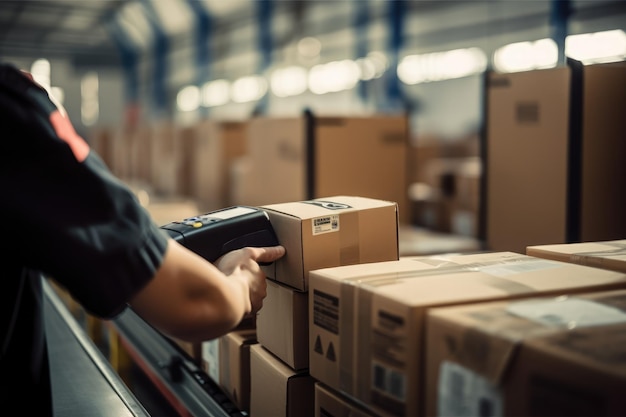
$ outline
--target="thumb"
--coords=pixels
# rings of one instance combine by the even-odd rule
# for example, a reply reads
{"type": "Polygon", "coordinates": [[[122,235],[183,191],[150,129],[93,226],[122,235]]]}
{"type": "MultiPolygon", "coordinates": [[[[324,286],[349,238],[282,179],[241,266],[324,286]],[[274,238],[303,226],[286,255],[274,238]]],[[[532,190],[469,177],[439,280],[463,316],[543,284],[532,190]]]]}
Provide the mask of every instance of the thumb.
{"type": "Polygon", "coordinates": [[[285,248],[279,245],[278,246],[266,247],[255,248],[256,255],[254,260],[257,262],[272,262],[284,256],[285,252],[285,248]]]}

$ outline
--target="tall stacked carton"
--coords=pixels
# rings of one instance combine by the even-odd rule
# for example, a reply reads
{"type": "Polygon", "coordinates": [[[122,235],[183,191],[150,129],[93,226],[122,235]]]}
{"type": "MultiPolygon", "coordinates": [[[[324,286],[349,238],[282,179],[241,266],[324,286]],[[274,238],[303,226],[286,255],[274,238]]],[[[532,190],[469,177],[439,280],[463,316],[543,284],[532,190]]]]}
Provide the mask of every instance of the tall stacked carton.
{"type": "Polygon", "coordinates": [[[626,195],[623,191],[623,179],[626,175],[623,111],[626,106],[626,64],[618,63],[583,66],[574,60],[568,66],[508,74],[488,73],[486,81],[486,132],[484,148],[484,196],[482,233],[489,250],[525,252],[526,246],[620,239],[626,236],[626,195]]]}
{"type": "Polygon", "coordinates": [[[257,318],[256,326],[258,345],[251,346],[251,380],[250,415],[295,416],[314,416],[314,380],[309,373],[308,312],[308,279],[310,270],[318,268],[398,259],[398,211],[396,202],[353,196],[330,196],[330,197],[261,206],[268,214],[279,241],[286,249],[286,255],[272,264],[263,267],[267,277],[267,296],[257,318]]]}

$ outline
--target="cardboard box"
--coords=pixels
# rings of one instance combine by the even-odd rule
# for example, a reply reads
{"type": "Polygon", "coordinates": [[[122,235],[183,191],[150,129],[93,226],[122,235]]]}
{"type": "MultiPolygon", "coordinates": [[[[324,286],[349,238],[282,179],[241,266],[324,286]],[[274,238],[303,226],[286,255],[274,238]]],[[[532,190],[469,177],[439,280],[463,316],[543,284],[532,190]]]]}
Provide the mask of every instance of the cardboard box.
{"type": "Polygon", "coordinates": [[[323,385],[317,381],[315,384],[315,417],[341,417],[345,416],[352,417],[377,417],[374,413],[352,399],[323,385]]]}
{"type": "Polygon", "coordinates": [[[511,252],[494,252],[462,255],[455,254],[408,258],[392,261],[312,270],[309,275],[309,372],[316,379],[332,388],[357,399],[380,414],[399,416],[421,414],[423,405],[424,346],[425,318],[428,310],[435,307],[476,303],[494,300],[517,299],[546,295],[574,294],[594,290],[606,290],[626,288],[626,274],[527,256],[511,252]]]}
{"type": "Polygon", "coordinates": [[[257,316],[257,333],[258,341],[269,351],[295,370],[303,370],[308,369],[309,362],[308,351],[308,294],[271,280],[267,280],[267,295],[264,300],[263,307],[257,316]]]}
{"type": "Polygon", "coordinates": [[[486,127],[484,169],[485,184],[484,225],[484,238],[490,250],[525,252],[526,246],[621,239],[626,235],[626,196],[620,179],[626,176],[623,110],[626,106],[626,96],[621,88],[626,82],[626,64],[620,63],[583,66],[573,61],[570,66],[507,74],[489,73],[486,84],[486,127]]]}
{"type": "Polygon", "coordinates": [[[626,402],[623,397],[626,376],[626,291],[613,291],[554,298],[534,298],[521,301],[476,304],[469,306],[430,309],[427,320],[426,377],[426,415],[575,416],[609,416],[626,415],[626,402]]]}
{"type": "Polygon", "coordinates": [[[251,158],[252,169],[249,173],[247,189],[253,194],[248,197],[254,206],[311,199],[332,195],[354,195],[398,202],[400,222],[407,222],[410,216],[407,192],[408,182],[408,123],[405,115],[376,115],[365,117],[318,117],[308,112],[300,117],[276,118],[260,117],[249,120],[248,139],[248,154],[251,158]]]}
{"type": "Polygon", "coordinates": [[[616,240],[612,241],[571,243],[567,244],[543,245],[531,246],[527,247],[526,253],[531,256],[579,264],[621,272],[626,272],[626,240],[616,240]]]}
{"type": "Polygon", "coordinates": [[[398,239],[398,219],[397,204],[393,202],[353,196],[333,196],[325,198],[261,206],[267,212],[280,244],[286,248],[286,254],[280,259],[263,269],[267,276],[298,290],[306,292],[308,287],[308,274],[310,270],[335,266],[391,260],[397,260],[399,256],[398,239]]]}
{"type": "Polygon", "coordinates": [[[232,195],[231,168],[234,161],[246,154],[247,150],[246,138],[247,122],[243,121],[221,121],[203,120],[194,127],[195,145],[194,155],[191,159],[193,167],[191,195],[196,198],[203,211],[211,211],[234,205],[234,199],[232,195]]]}
{"type": "Polygon", "coordinates": [[[251,390],[250,415],[261,417],[267,416],[276,417],[312,417],[314,408],[314,379],[306,372],[296,372],[273,355],[260,344],[250,346],[251,378],[251,390]]]}
{"type": "Polygon", "coordinates": [[[243,331],[233,331],[219,338],[219,372],[220,370],[219,384],[236,406],[242,411],[249,412],[250,408],[250,347],[257,343],[256,333],[253,329],[243,331]]]}

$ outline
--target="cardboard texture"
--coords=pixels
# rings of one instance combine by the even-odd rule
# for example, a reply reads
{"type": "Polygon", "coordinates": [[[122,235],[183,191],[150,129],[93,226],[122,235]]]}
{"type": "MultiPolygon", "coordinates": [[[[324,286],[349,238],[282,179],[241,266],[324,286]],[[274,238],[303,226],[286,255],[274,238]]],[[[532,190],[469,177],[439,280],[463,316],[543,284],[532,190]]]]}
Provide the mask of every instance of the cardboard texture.
{"type": "Polygon", "coordinates": [[[259,343],[288,365],[295,370],[303,370],[308,369],[308,297],[306,293],[298,291],[272,280],[267,280],[267,295],[264,300],[263,307],[257,316],[257,335],[259,343]]]}
{"type": "Polygon", "coordinates": [[[315,417],[377,417],[372,411],[367,409],[350,398],[325,386],[317,381],[315,384],[315,417]]]}
{"type": "Polygon", "coordinates": [[[400,416],[415,416],[422,414],[424,382],[425,317],[430,308],[443,306],[469,304],[496,300],[517,299],[546,295],[556,295],[626,288],[626,274],[527,256],[511,252],[486,253],[459,255],[454,254],[406,258],[394,261],[311,270],[309,277],[309,372],[314,378],[332,388],[361,401],[381,415],[400,416]]]}
{"type": "Polygon", "coordinates": [[[250,413],[250,347],[257,343],[256,332],[253,330],[244,330],[242,331],[233,331],[219,338],[219,349],[220,353],[219,360],[219,366],[220,374],[219,383],[223,390],[240,410],[250,413]]]}
{"type": "Polygon", "coordinates": [[[234,205],[234,199],[231,193],[232,186],[231,177],[231,169],[233,162],[247,153],[246,140],[247,122],[241,121],[221,121],[203,120],[194,127],[193,131],[195,142],[194,152],[190,158],[193,166],[191,195],[196,199],[203,211],[211,211],[234,205]]]}
{"type": "Polygon", "coordinates": [[[592,242],[585,242],[565,244],[529,246],[526,251],[527,255],[543,258],[579,264],[583,265],[626,273],[626,240],[613,240],[615,241],[592,242]]]}
{"type": "Polygon", "coordinates": [[[267,212],[280,244],[286,248],[286,255],[270,265],[262,267],[268,277],[298,290],[306,292],[308,288],[308,274],[310,270],[328,267],[399,259],[397,204],[393,202],[353,196],[331,196],[326,198],[261,206],[267,212]]]}
{"type": "Polygon", "coordinates": [[[622,415],[626,414],[626,403],[623,399],[623,390],[626,385],[626,362],[622,359],[626,353],[626,291],[612,291],[553,298],[532,298],[522,301],[482,303],[469,306],[436,308],[429,311],[427,319],[426,376],[426,415],[573,416],[601,416],[622,415]]]}
{"type": "Polygon", "coordinates": [[[507,250],[524,253],[527,246],[537,245],[620,239],[626,236],[626,199],[620,179],[626,177],[626,164],[622,163],[626,151],[626,143],[623,139],[623,110],[626,106],[626,64],[617,63],[582,66],[576,65],[509,74],[489,73],[487,83],[486,139],[485,150],[485,239],[490,250],[500,251],[507,250]]]}
{"type": "Polygon", "coordinates": [[[315,380],[306,372],[296,372],[273,355],[260,344],[250,346],[251,380],[251,391],[250,416],[267,417],[312,417],[314,413],[314,386],[315,380]]]}
{"type": "Polygon", "coordinates": [[[248,142],[249,170],[240,172],[239,185],[250,193],[244,197],[242,192],[235,192],[246,205],[264,205],[318,198],[330,195],[360,195],[366,197],[397,202],[401,222],[409,222],[409,214],[407,190],[408,168],[408,129],[406,117],[398,116],[377,115],[369,117],[317,117],[306,114],[300,117],[284,118],[255,118],[249,121],[248,142]]]}

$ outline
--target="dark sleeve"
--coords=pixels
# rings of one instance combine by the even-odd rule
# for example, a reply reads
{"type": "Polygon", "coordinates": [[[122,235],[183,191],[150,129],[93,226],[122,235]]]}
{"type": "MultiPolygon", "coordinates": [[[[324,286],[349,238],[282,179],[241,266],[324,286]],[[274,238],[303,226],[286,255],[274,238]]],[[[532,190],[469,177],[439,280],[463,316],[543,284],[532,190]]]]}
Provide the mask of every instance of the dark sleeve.
{"type": "Polygon", "coordinates": [[[153,221],[128,187],[111,173],[102,161],[75,132],[68,120],[50,100],[46,92],[12,67],[0,64],[0,189],[4,195],[0,210],[5,223],[3,237],[8,251],[2,255],[19,262],[25,267],[40,270],[60,283],[90,312],[102,317],[111,317],[121,312],[132,295],[147,284],[161,264],[167,243],[166,236],[153,221]]]}

